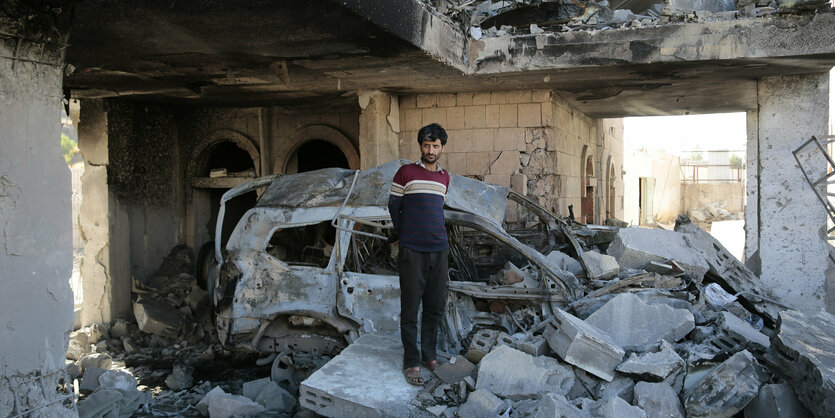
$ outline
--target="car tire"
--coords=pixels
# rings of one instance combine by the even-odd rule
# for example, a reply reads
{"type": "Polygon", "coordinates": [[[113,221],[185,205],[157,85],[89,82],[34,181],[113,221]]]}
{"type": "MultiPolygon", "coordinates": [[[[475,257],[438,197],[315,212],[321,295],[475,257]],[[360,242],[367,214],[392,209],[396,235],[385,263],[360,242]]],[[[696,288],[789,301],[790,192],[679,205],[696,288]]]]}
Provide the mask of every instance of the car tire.
{"type": "Polygon", "coordinates": [[[208,290],[208,284],[213,264],[216,264],[214,252],[214,241],[209,241],[200,248],[196,262],[195,278],[199,287],[204,290],[208,290]]]}

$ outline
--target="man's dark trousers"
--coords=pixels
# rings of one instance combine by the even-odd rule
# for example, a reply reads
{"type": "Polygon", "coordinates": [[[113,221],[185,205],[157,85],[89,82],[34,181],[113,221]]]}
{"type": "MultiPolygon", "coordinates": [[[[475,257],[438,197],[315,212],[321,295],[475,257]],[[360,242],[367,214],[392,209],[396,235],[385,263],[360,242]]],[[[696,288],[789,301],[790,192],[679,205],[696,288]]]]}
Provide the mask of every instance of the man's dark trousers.
{"type": "Polygon", "coordinates": [[[421,361],[421,352],[423,361],[428,361],[436,359],[436,348],[439,323],[443,317],[446,305],[448,272],[448,249],[435,252],[421,252],[401,247],[399,254],[400,287],[401,293],[401,316],[400,321],[402,342],[404,349],[404,368],[419,366],[421,361]],[[417,314],[422,301],[423,309],[421,320],[421,349],[417,348],[417,314]]]}

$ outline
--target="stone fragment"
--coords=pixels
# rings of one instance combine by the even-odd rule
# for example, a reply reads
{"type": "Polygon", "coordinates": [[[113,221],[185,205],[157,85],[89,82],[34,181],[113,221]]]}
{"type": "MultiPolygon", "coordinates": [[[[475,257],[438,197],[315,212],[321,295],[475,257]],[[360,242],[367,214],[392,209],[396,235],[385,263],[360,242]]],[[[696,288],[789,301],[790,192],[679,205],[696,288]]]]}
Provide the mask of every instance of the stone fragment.
{"type": "Polygon", "coordinates": [[[581,256],[586,266],[587,266],[590,279],[600,280],[612,278],[618,274],[619,270],[619,265],[615,258],[609,255],[605,255],[594,251],[588,251],[581,254],[581,256]]]}
{"type": "Polygon", "coordinates": [[[809,313],[792,310],[781,312],[776,333],[771,340],[772,345],[766,355],[766,361],[773,365],[772,369],[783,374],[796,390],[799,399],[815,416],[835,416],[835,316],[825,312],[809,313]]]}
{"type": "Polygon", "coordinates": [[[205,394],[203,398],[199,401],[195,407],[203,416],[208,416],[209,414],[208,406],[211,399],[212,398],[225,393],[220,386],[215,386],[212,390],[205,394]]]}
{"type": "Polygon", "coordinates": [[[110,334],[112,338],[116,338],[118,339],[129,335],[128,324],[125,320],[117,319],[112,327],[111,326],[110,334]]]}
{"type": "Polygon", "coordinates": [[[463,356],[459,355],[453,357],[447,362],[440,365],[433,373],[445,383],[450,384],[458,382],[473,373],[475,366],[463,356]]]}
{"type": "Polygon", "coordinates": [[[172,373],[167,376],[164,383],[173,391],[178,391],[190,388],[193,384],[193,367],[179,363],[175,363],[173,367],[172,373]]]}
{"type": "Polygon", "coordinates": [[[95,367],[103,369],[109,369],[112,364],[112,359],[109,355],[101,353],[95,353],[86,355],[80,359],[78,363],[83,371],[89,367],[95,367]]]}
{"type": "Polygon", "coordinates": [[[783,417],[802,418],[810,418],[813,416],[806,407],[800,402],[790,384],[780,383],[782,384],[767,384],[760,387],[757,397],[746,406],[743,411],[745,418],[779,418],[783,417]]]}
{"type": "Polygon", "coordinates": [[[647,416],[641,408],[631,405],[619,397],[612,397],[605,400],[598,402],[594,416],[604,418],[646,418],[647,416]]]}
{"type": "Polygon", "coordinates": [[[110,339],[109,333],[106,327],[102,324],[92,324],[88,329],[89,338],[88,341],[91,344],[95,344],[102,340],[110,339]]]}
{"type": "Polygon", "coordinates": [[[559,394],[549,393],[545,393],[531,416],[534,418],[552,418],[556,417],[565,418],[585,418],[590,417],[589,413],[581,410],[568,401],[565,396],[559,394]]]}
{"type": "Polygon", "coordinates": [[[260,390],[254,400],[265,407],[268,411],[291,412],[296,404],[296,398],[285,389],[272,380],[268,380],[267,384],[260,390]]]}
{"type": "Polygon", "coordinates": [[[244,396],[222,393],[211,397],[208,401],[208,413],[211,418],[228,418],[238,416],[248,416],[260,414],[265,411],[265,407],[258,403],[244,396]]]}
{"type": "Polygon", "coordinates": [[[553,251],[548,254],[546,258],[551,261],[555,263],[558,267],[569,272],[570,272],[576,276],[584,273],[582,265],[579,261],[573,258],[566,254],[559,251],[553,251]]]}
{"type": "Polygon", "coordinates": [[[512,263],[508,261],[504,266],[503,273],[502,284],[506,285],[510,285],[521,282],[525,279],[525,273],[512,263]]]}
{"type": "Polygon", "coordinates": [[[639,356],[633,352],[624,362],[617,366],[616,370],[627,375],[649,382],[661,382],[673,373],[683,370],[685,362],[675,351],[669,343],[662,339],[662,341],[659,352],[648,352],[639,356]]]}
{"type": "Polygon", "coordinates": [[[648,417],[656,417],[685,418],[684,410],[676,392],[668,383],[660,383],[638,382],[634,388],[634,405],[640,407],[645,412],[648,417]]]}
{"type": "Polygon", "coordinates": [[[749,351],[744,350],[735,354],[690,387],[686,388],[682,394],[683,403],[688,417],[698,417],[731,416],[741,411],[757,395],[760,385],[768,377],[749,351]]]}
{"type": "Polygon", "coordinates": [[[70,360],[66,360],[66,369],[68,376],[70,383],[82,374],[82,370],[78,363],[70,360]]]}
{"type": "Polygon", "coordinates": [[[689,310],[681,309],[675,309],[667,305],[661,304],[648,305],[637,296],[630,293],[622,293],[612,299],[586,319],[585,322],[598,328],[610,335],[617,344],[627,350],[634,351],[644,351],[657,344],[663,339],[672,342],[678,341],[688,334],[695,326],[694,316],[689,310]]]}
{"type": "Polygon", "coordinates": [[[474,333],[467,353],[466,358],[473,363],[477,363],[499,343],[509,345],[513,345],[513,339],[505,333],[496,330],[488,329],[483,329],[474,333]]]}
{"type": "Polygon", "coordinates": [[[106,370],[96,367],[90,367],[84,370],[83,378],[79,384],[79,389],[84,392],[91,392],[97,389],[100,385],[99,378],[106,370]]]}
{"type": "Polygon", "coordinates": [[[70,339],[67,352],[66,353],[66,358],[74,361],[80,360],[85,355],[91,353],[90,345],[88,341],[88,337],[86,333],[76,331],[70,334],[70,339]]]}
{"type": "Polygon", "coordinates": [[[718,314],[717,329],[718,333],[714,338],[710,339],[710,344],[722,350],[729,352],[734,352],[746,349],[752,352],[761,353],[765,352],[770,345],[769,338],[757,330],[749,323],[741,319],[729,312],[723,311],[718,314]]]}
{"type": "Polygon", "coordinates": [[[448,407],[447,405],[436,405],[431,407],[426,408],[428,412],[435,416],[442,416],[448,407]]]}
{"type": "Polygon", "coordinates": [[[177,337],[183,326],[183,321],[181,313],[165,301],[147,296],[139,298],[133,305],[133,310],[140,330],[144,332],[166,338],[173,338],[177,337]]]}
{"type": "Polygon", "coordinates": [[[500,399],[485,389],[479,389],[470,393],[466,402],[458,409],[458,416],[463,417],[486,418],[499,416],[506,408],[505,402],[500,399]]]}
{"type": "Polygon", "coordinates": [[[192,312],[197,312],[199,308],[203,305],[208,304],[208,292],[196,286],[194,286],[189,294],[186,299],[186,302],[192,312]]]}
{"type": "Polygon", "coordinates": [[[606,399],[614,397],[618,397],[629,403],[631,403],[633,399],[633,391],[635,384],[633,380],[625,376],[618,375],[610,382],[604,382],[599,385],[597,398],[602,399],[606,399]]]}
{"type": "Polygon", "coordinates": [[[93,393],[88,396],[83,400],[79,401],[77,405],[78,411],[78,416],[81,418],[106,417],[111,417],[128,416],[131,414],[122,414],[119,403],[122,399],[122,394],[114,390],[101,390],[93,393]]]}
{"type": "Polygon", "coordinates": [[[541,356],[546,354],[548,348],[548,344],[545,338],[541,335],[537,335],[530,338],[526,340],[518,341],[514,341],[513,348],[536,357],[537,356],[541,356]]]}
{"type": "Polygon", "coordinates": [[[482,359],[479,369],[476,388],[487,390],[500,397],[510,399],[520,399],[536,397],[540,392],[550,392],[562,394],[567,394],[574,382],[573,372],[568,368],[559,364],[558,360],[548,357],[534,357],[505,345],[501,345],[493,350],[482,359]]]}
{"type": "Polygon", "coordinates": [[[670,259],[678,262],[687,276],[699,282],[710,267],[702,255],[690,248],[680,233],[661,229],[649,229],[637,227],[620,228],[615,239],[608,247],[607,254],[615,257],[622,268],[640,269],[651,261],[662,262],[670,259]]]}
{"type": "Polygon", "coordinates": [[[565,361],[607,381],[613,381],[615,367],[620,363],[625,353],[607,334],[598,328],[583,321],[564,311],[558,309],[552,321],[548,326],[544,335],[551,349],[561,358],[565,361]]]}
{"type": "Polygon", "coordinates": [[[98,377],[98,381],[101,387],[117,389],[128,391],[136,390],[137,385],[137,381],[130,373],[119,370],[107,370],[98,377]]]}

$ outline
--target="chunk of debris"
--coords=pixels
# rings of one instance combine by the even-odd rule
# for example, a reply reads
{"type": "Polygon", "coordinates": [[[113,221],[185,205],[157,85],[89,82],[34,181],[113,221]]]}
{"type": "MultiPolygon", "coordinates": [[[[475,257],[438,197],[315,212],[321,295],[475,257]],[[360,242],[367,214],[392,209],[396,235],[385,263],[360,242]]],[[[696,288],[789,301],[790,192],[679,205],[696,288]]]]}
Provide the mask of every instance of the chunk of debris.
{"type": "Polygon", "coordinates": [[[100,388],[84,399],[78,402],[78,415],[80,418],[103,417],[121,417],[132,416],[135,411],[139,408],[141,394],[136,390],[124,390],[112,388],[100,388]]]}
{"type": "Polygon", "coordinates": [[[770,344],[769,338],[755,329],[750,323],[741,319],[729,312],[724,311],[719,313],[717,320],[717,334],[714,338],[710,339],[710,344],[718,348],[727,352],[734,352],[746,349],[752,352],[759,353],[763,353],[769,348],[770,344]]]}
{"type": "Polygon", "coordinates": [[[666,340],[662,340],[659,352],[648,352],[639,356],[634,353],[616,368],[617,371],[644,381],[653,382],[660,382],[665,380],[668,376],[682,371],[685,365],[685,361],[680,357],[666,340]]]}
{"type": "Polygon", "coordinates": [[[778,418],[782,417],[803,418],[810,418],[813,416],[805,406],[800,402],[791,386],[785,383],[778,384],[765,384],[760,387],[757,397],[748,404],[743,411],[745,418],[778,418]]]}
{"type": "Polygon", "coordinates": [[[140,330],[144,332],[166,338],[174,338],[178,336],[183,326],[183,321],[182,314],[176,309],[164,301],[148,295],[144,295],[139,297],[133,305],[133,310],[140,330]]]}
{"type": "Polygon", "coordinates": [[[555,263],[558,267],[571,273],[575,275],[575,276],[583,274],[584,272],[582,265],[579,261],[573,258],[566,254],[559,251],[551,251],[546,258],[551,261],[555,263]]]}
{"type": "Polygon", "coordinates": [[[450,384],[457,383],[466,377],[471,376],[475,368],[474,364],[461,355],[454,356],[449,361],[442,364],[434,371],[435,375],[445,383],[450,384]]]}
{"type": "Polygon", "coordinates": [[[646,418],[646,413],[641,408],[631,405],[619,397],[612,397],[597,403],[596,412],[595,416],[603,418],[646,418]]]}
{"type": "Polygon", "coordinates": [[[219,386],[215,386],[212,390],[205,394],[201,400],[196,404],[196,408],[202,415],[207,416],[209,415],[209,403],[212,398],[225,394],[224,390],[219,386]]]}
{"type": "Polygon", "coordinates": [[[598,328],[607,333],[620,346],[627,350],[636,351],[644,351],[659,343],[662,339],[673,342],[680,340],[695,328],[694,316],[689,310],[673,308],[667,305],[661,304],[648,305],[637,296],[630,293],[621,293],[587,318],[585,322],[598,328]]]}
{"type": "Polygon", "coordinates": [[[512,263],[509,261],[504,265],[503,276],[501,283],[505,285],[510,285],[522,282],[526,276],[525,273],[512,263]]]}
{"type": "Polygon", "coordinates": [[[540,392],[551,392],[566,395],[574,384],[574,375],[570,368],[560,365],[557,360],[546,356],[535,357],[507,346],[501,345],[493,350],[482,359],[479,368],[476,388],[487,390],[500,397],[510,399],[520,399],[536,397],[540,392]]]}
{"type": "Polygon", "coordinates": [[[98,377],[98,381],[101,387],[124,390],[126,391],[135,390],[137,386],[137,382],[134,376],[127,372],[119,370],[106,370],[98,377]]]}
{"type": "Polygon", "coordinates": [[[129,334],[128,324],[125,320],[121,319],[117,319],[111,328],[110,333],[112,338],[119,339],[123,337],[127,337],[129,334]]]}
{"type": "Polygon", "coordinates": [[[756,360],[750,352],[745,350],[735,354],[690,387],[685,389],[682,395],[683,402],[688,417],[698,417],[731,416],[741,411],[757,394],[760,386],[767,377],[756,360]]]}
{"type": "Polygon", "coordinates": [[[82,357],[91,352],[88,334],[76,331],[70,334],[70,339],[66,355],[66,359],[74,360],[76,361],[81,359],[82,357]]]}
{"type": "Polygon", "coordinates": [[[634,404],[644,410],[647,416],[654,417],[685,418],[684,410],[676,392],[668,383],[652,383],[643,381],[636,384],[634,390],[634,404]]]}
{"type": "Polygon", "coordinates": [[[619,271],[619,265],[615,258],[609,255],[601,254],[595,251],[586,251],[588,252],[583,252],[581,256],[588,269],[589,279],[602,280],[611,278],[617,275],[619,271]]]}
{"type": "Polygon", "coordinates": [[[473,363],[477,363],[499,343],[507,345],[513,345],[514,341],[508,334],[497,330],[489,329],[483,329],[474,333],[467,353],[466,358],[473,363]]]}
{"type": "Polygon", "coordinates": [[[506,402],[484,389],[479,389],[469,394],[467,401],[458,409],[458,416],[465,417],[495,417],[501,415],[503,411],[507,408],[506,402]]]}
{"type": "Polygon", "coordinates": [[[676,221],[675,231],[681,234],[689,246],[698,251],[708,265],[710,278],[731,290],[742,299],[745,305],[767,319],[771,325],[776,322],[779,312],[787,309],[785,304],[767,288],[762,287],[762,283],[754,273],[738,260],[716,239],[693,223],[684,215],[679,215],[676,221]]]}
{"type": "Polygon", "coordinates": [[[610,245],[607,250],[607,254],[615,257],[621,268],[641,269],[651,261],[662,262],[669,260],[675,260],[684,271],[686,276],[696,281],[700,282],[705,273],[709,270],[709,265],[702,255],[692,250],[680,233],[661,229],[651,229],[632,227],[620,229],[615,240],[610,245]]]}
{"type": "Polygon", "coordinates": [[[267,411],[291,412],[296,404],[296,398],[285,389],[280,386],[269,378],[265,378],[257,380],[243,383],[243,395],[248,398],[251,399],[264,406],[267,411]]]}
{"type": "Polygon", "coordinates": [[[178,391],[190,388],[193,384],[193,375],[194,368],[184,364],[178,363],[173,366],[172,373],[165,378],[165,383],[171,390],[178,391]]]}
{"type": "Polygon", "coordinates": [[[533,356],[541,356],[546,354],[548,347],[547,340],[541,335],[537,335],[526,339],[517,341],[514,342],[513,347],[520,351],[524,352],[533,356]]]}
{"type": "Polygon", "coordinates": [[[826,312],[809,313],[791,310],[780,313],[776,333],[771,340],[772,345],[765,357],[766,362],[773,365],[772,369],[784,375],[793,385],[801,402],[816,416],[835,416],[835,316],[826,312]]]}
{"type": "Polygon", "coordinates": [[[79,385],[79,390],[84,393],[88,393],[93,391],[97,389],[100,385],[99,381],[99,377],[108,370],[96,367],[88,367],[84,372],[83,377],[79,385]]]}
{"type": "Polygon", "coordinates": [[[264,406],[244,396],[223,393],[212,396],[208,401],[208,413],[211,418],[229,418],[237,416],[247,416],[260,414],[265,411],[264,406]]]}
{"type": "Polygon", "coordinates": [[[635,384],[635,381],[625,376],[620,375],[616,375],[614,379],[610,382],[603,382],[599,384],[595,394],[595,399],[607,399],[615,397],[618,397],[629,403],[631,403],[633,399],[633,392],[635,384]]]}
{"type": "Polygon", "coordinates": [[[589,372],[602,379],[610,381],[614,378],[614,369],[621,361],[625,353],[623,349],[603,331],[596,327],[583,321],[564,311],[558,309],[551,323],[546,330],[545,337],[552,350],[565,361],[571,364],[589,372]]]}
{"type": "Polygon", "coordinates": [[[110,368],[112,364],[112,359],[109,355],[102,353],[95,353],[86,355],[79,360],[78,363],[82,371],[86,369],[91,367],[95,367],[100,368],[105,370],[110,368]]]}

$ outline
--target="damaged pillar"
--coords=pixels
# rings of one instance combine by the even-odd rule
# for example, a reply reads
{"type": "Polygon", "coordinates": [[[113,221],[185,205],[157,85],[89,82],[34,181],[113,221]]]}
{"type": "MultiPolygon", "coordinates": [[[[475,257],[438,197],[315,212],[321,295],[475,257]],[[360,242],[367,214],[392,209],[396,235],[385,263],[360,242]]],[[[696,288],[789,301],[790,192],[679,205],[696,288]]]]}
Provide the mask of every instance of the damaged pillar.
{"type": "Polygon", "coordinates": [[[82,327],[96,323],[111,322],[117,318],[129,318],[131,314],[131,299],[129,225],[127,214],[110,191],[108,184],[109,147],[108,134],[108,115],[105,102],[98,100],[86,100],[81,103],[81,108],[75,121],[78,128],[79,148],[84,160],[85,169],[82,181],[84,196],[79,217],[79,225],[84,240],[85,250],[81,265],[83,299],[81,317],[82,327]]]}
{"type": "Polygon", "coordinates": [[[377,90],[360,92],[359,97],[359,103],[362,110],[359,117],[359,146],[361,166],[362,170],[369,169],[398,158],[398,134],[401,130],[399,121],[400,115],[398,97],[377,90]]]}
{"type": "MultiPolygon", "coordinates": [[[[758,116],[756,122],[749,121],[749,128],[756,125],[757,135],[749,135],[749,148],[754,147],[757,151],[756,168],[749,165],[748,176],[749,187],[748,206],[756,206],[757,219],[746,218],[747,238],[758,244],[759,266],[760,277],[764,285],[788,303],[800,309],[825,309],[835,313],[835,302],[832,295],[827,296],[827,288],[833,288],[835,269],[831,267],[825,234],[827,221],[825,209],[807,183],[791,152],[812,136],[827,135],[829,74],[823,74],[763,78],[758,83],[758,116]]],[[[826,168],[821,158],[819,166],[811,168],[821,176],[826,168]]],[[[749,247],[745,252],[750,256],[756,251],[749,247]]]]}
{"type": "Polygon", "coordinates": [[[63,58],[65,45],[61,40],[68,27],[60,24],[61,14],[28,7],[26,2],[19,4],[5,4],[0,13],[0,31],[3,37],[0,43],[0,177],[0,337],[0,416],[67,416],[70,412],[61,405],[62,394],[56,391],[59,378],[64,378],[64,360],[73,319],[73,298],[69,280],[72,269],[71,175],[60,149],[63,58]],[[30,23],[25,34],[16,32],[22,27],[6,24],[17,21],[30,23]],[[43,39],[46,30],[58,37],[43,39]]]}

